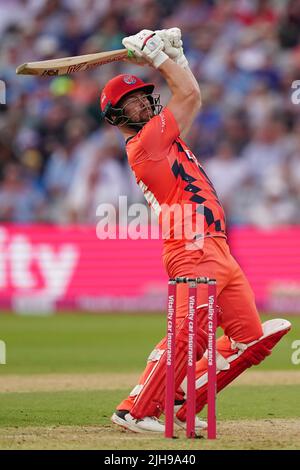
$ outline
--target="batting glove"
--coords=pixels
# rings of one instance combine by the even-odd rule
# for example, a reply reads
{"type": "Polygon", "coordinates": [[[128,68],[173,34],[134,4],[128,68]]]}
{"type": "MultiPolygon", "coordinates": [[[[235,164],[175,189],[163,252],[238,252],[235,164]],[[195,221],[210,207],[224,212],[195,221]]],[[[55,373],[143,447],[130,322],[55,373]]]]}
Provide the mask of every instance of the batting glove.
{"type": "Polygon", "coordinates": [[[135,35],[123,38],[122,43],[126,49],[133,52],[135,56],[141,58],[145,58],[149,62],[156,68],[157,68],[169,58],[167,54],[163,51],[164,43],[162,39],[154,32],[150,30],[143,30],[135,35]]]}
{"type": "Polygon", "coordinates": [[[164,51],[171,59],[184,68],[188,66],[188,62],[184,54],[183,49],[183,43],[181,37],[181,30],[176,27],[168,29],[160,30],[156,30],[156,34],[160,36],[164,44],[164,51]]]}

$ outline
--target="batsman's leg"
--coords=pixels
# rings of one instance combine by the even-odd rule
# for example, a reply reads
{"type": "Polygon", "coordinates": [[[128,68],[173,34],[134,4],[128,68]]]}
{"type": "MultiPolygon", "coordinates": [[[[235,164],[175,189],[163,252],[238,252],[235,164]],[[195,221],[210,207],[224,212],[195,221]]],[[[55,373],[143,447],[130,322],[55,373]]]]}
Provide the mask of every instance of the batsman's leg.
{"type": "MultiPolygon", "coordinates": [[[[218,298],[218,303],[221,309],[219,315],[220,324],[225,332],[224,336],[217,341],[217,388],[218,392],[231,382],[245,370],[253,365],[257,365],[269,355],[276,344],[292,327],[289,321],[281,319],[273,319],[261,324],[255,304],[253,292],[246,278],[237,263],[235,261],[235,271],[231,282],[223,289],[218,298]]],[[[197,393],[196,412],[200,412],[207,401],[207,360],[205,356],[197,364],[196,379],[197,393]]],[[[177,418],[181,420],[186,419],[186,408],[185,403],[177,413],[177,418]]],[[[186,384],[182,383],[183,390],[186,384]]]]}

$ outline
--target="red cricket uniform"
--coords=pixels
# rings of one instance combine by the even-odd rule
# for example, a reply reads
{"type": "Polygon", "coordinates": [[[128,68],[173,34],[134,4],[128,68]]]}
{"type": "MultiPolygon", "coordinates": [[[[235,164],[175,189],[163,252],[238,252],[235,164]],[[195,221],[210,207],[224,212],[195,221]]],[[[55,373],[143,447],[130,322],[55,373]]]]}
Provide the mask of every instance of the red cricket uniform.
{"type": "Polygon", "coordinates": [[[185,252],[185,249],[192,250],[203,244],[202,238],[216,236],[225,238],[225,218],[223,209],[212,184],[202,167],[192,152],[180,138],[178,126],[173,115],[169,109],[165,108],[161,114],[152,118],[134,138],[130,139],[126,147],[129,163],[135,175],[137,182],[142,189],[147,200],[159,217],[161,224],[168,219],[168,207],[177,204],[181,209],[181,215],[178,219],[176,224],[193,222],[191,227],[186,227],[186,231],[182,230],[183,238],[179,230],[176,240],[175,224],[172,220],[170,234],[165,233],[164,246],[163,254],[165,263],[167,267],[172,259],[185,252]],[[189,228],[195,230],[194,241],[189,235],[189,228]],[[189,221],[189,208],[191,213],[191,220],[189,221]],[[196,214],[199,220],[196,225],[196,214]],[[195,241],[195,246],[191,246],[195,241]]]}
{"type": "MultiPolygon", "coordinates": [[[[163,261],[169,277],[185,276],[190,277],[206,276],[217,279],[217,303],[222,308],[218,321],[225,334],[217,341],[217,348],[224,357],[229,357],[232,353],[230,337],[237,342],[246,343],[259,338],[262,334],[261,322],[255,304],[253,292],[240,267],[230,253],[226,238],[224,212],[212,183],[192,152],[180,138],[180,132],[176,121],[172,113],[167,107],[160,114],[154,117],[133,137],[127,140],[126,149],[130,165],[135,175],[137,182],[142,189],[147,200],[159,217],[162,224],[167,217],[168,210],[163,206],[177,204],[181,207],[189,206],[194,223],[197,216],[201,223],[192,224],[194,229],[193,237],[185,236],[175,240],[174,233],[178,221],[171,225],[169,237],[163,240],[163,261]]],[[[178,320],[186,316],[187,306],[188,286],[183,284],[178,287],[176,316],[178,320]]],[[[198,306],[207,302],[207,287],[201,284],[198,288],[198,306]]],[[[197,379],[206,371],[207,360],[203,357],[197,364],[197,379]]],[[[129,397],[119,405],[118,409],[131,409],[134,397],[129,397]]],[[[143,384],[150,370],[147,365],[139,383],[143,384]]],[[[178,220],[185,224],[185,215],[178,220]]],[[[203,328],[206,329],[206,318],[203,318],[203,328]]],[[[160,343],[155,347],[159,349],[160,343]]]]}

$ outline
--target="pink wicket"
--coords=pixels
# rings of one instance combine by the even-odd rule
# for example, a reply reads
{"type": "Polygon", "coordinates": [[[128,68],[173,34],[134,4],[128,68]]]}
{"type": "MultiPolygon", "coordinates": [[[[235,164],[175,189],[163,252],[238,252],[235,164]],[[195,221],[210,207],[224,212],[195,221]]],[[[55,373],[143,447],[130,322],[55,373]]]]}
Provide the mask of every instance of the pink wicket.
{"type": "Polygon", "coordinates": [[[189,284],[188,307],[188,336],[187,359],[187,408],[186,431],[186,437],[191,438],[195,437],[195,424],[196,402],[196,393],[195,382],[196,378],[195,374],[196,356],[196,345],[197,323],[196,311],[197,299],[197,285],[196,281],[190,281],[189,284]]]}
{"type": "Polygon", "coordinates": [[[212,280],[208,282],[208,343],[207,354],[208,366],[207,370],[208,378],[208,390],[207,405],[208,409],[207,434],[208,439],[216,439],[216,331],[217,327],[216,308],[216,282],[212,280]]]}
{"type": "Polygon", "coordinates": [[[176,323],[176,296],[177,286],[175,280],[169,280],[168,289],[167,321],[167,348],[166,352],[167,356],[166,365],[166,388],[165,411],[165,437],[172,438],[174,434],[174,411],[175,389],[174,371],[175,363],[175,345],[176,323]]]}
{"type": "Polygon", "coordinates": [[[165,408],[165,437],[170,438],[174,437],[174,415],[175,385],[174,376],[175,366],[176,312],[176,298],[177,284],[183,282],[188,284],[188,335],[187,358],[187,406],[186,437],[191,438],[196,437],[195,428],[196,404],[196,350],[197,328],[197,316],[196,312],[197,304],[197,283],[204,283],[208,285],[208,311],[207,326],[208,340],[207,353],[208,367],[207,424],[208,424],[207,435],[208,439],[216,439],[216,331],[217,327],[216,300],[216,281],[208,278],[198,278],[194,279],[186,278],[169,279],[168,290],[167,327],[166,393],[165,408]]]}

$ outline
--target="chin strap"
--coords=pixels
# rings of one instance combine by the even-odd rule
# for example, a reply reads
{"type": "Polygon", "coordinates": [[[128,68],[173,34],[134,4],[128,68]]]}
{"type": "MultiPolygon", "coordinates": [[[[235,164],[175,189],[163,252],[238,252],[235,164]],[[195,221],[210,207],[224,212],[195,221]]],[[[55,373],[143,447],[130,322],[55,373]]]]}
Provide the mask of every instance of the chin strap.
{"type": "MultiPolygon", "coordinates": [[[[101,113],[101,117],[107,121],[110,125],[117,126],[121,127],[127,125],[133,127],[137,132],[142,129],[142,127],[149,121],[140,122],[136,122],[132,121],[124,114],[123,114],[125,107],[119,108],[113,107],[111,102],[108,102],[105,108],[101,113]]],[[[151,105],[154,115],[158,115],[161,111],[163,107],[160,103],[160,94],[149,94],[145,97],[147,97],[151,105]]]]}
{"type": "Polygon", "coordinates": [[[130,127],[138,132],[139,132],[148,121],[146,122],[137,123],[128,121],[126,124],[126,125],[130,126],[130,127]]]}

